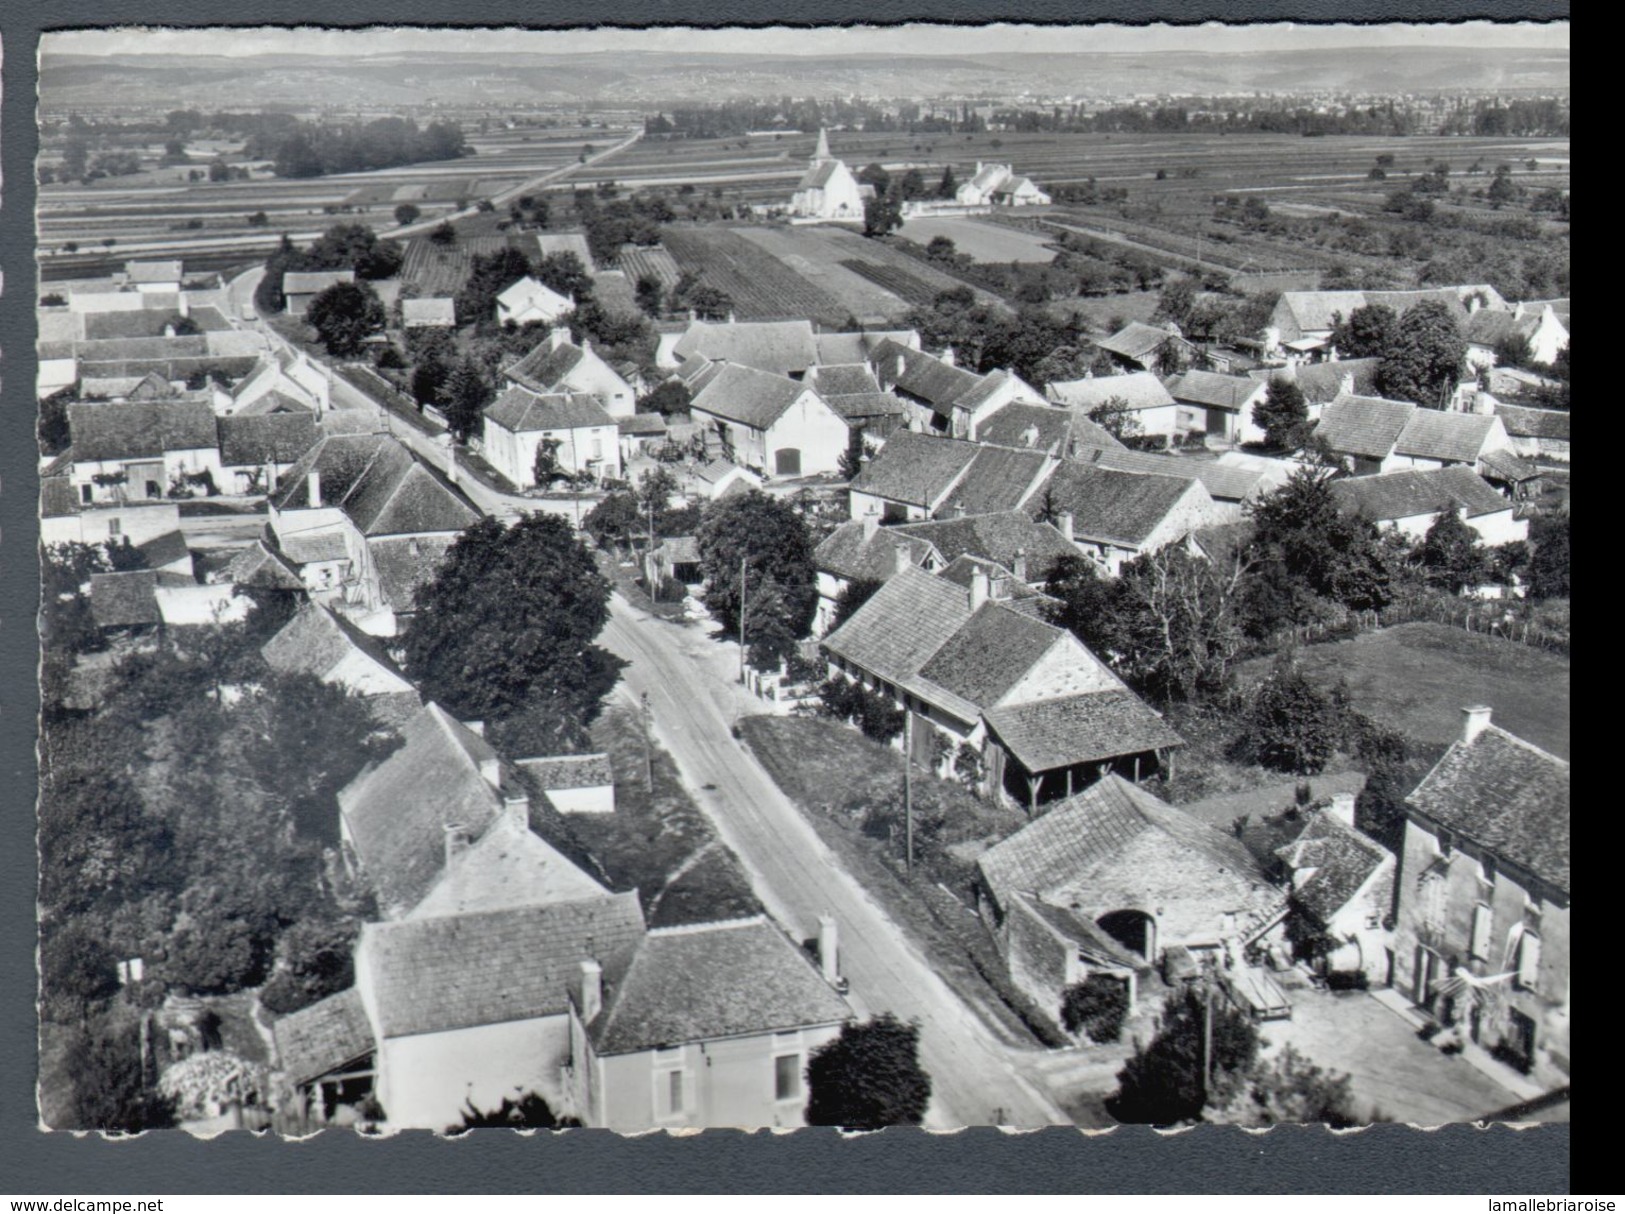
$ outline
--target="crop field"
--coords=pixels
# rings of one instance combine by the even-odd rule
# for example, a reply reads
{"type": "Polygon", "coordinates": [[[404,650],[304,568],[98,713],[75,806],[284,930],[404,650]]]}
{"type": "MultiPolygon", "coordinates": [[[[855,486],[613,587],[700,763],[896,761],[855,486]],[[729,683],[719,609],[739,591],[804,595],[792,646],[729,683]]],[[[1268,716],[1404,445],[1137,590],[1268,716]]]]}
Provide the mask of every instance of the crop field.
{"type": "Polygon", "coordinates": [[[912,305],[928,306],[938,292],[910,272],[900,268],[880,263],[847,258],[841,265],[912,305]]]}
{"type": "Polygon", "coordinates": [[[671,254],[664,246],[642,247],[628,245],[623,247],[617,257],[618,266],[634,284],[644,278],[651,278],[659,282],[665,290],[675,286],[682,273],[671,254]]]}
{"type": "Polygon", "coordinates": [[[837,326],[844,323],[850,312],[838,299],[734,229],[718,227],[666,228],[664,243],[681,268],[698,274],[702,281],[726,293],[733,300],[735,315],[741,320],[812,319],[824,325],[837,326]]]}
{"type": "Polygon", "coordinates": [[[669,188],[689,185],[707,192],[720,189],[728,201],[759,204],[787,200],[797,179],[805,172],[815,136],[786,135],[746,136],[723,140],[644,140],[569,175],[566,188],[579,188],[611,180],[628,189],[654,187],[669,188]]]}
{"type": "Polygon", "coordinates": [[[409,165],[371,172],[292,180],[270,177],[261,169],[248,181],[188,182],[185,177],[199,165],[102,179],[87,185],[48,185],[40,188],[36,219],[42,278],[85,277],[134,256],[181,256],[191,268],[257,259],[274,247],[284,231],[297,242],[310,241],[334,221],[361,222],[384,234],[398,226],[392,213],[397,205],[411,202],[427,220],[452,211],[457,203],[495,194],[576,161],[589,141],[601,147],[625,137],[625,131],[505,131],[468,137],[475,154],[451,161],[409,165]],[[262,212],[264,224],[249,223],[262,212]]]}
{"type": "Polygon", "coordinates": [[[738,234],[767,251],[795,273],[833,296],[848,313],[867,323],[885,323],[898,317],[916,302],[887,288],[876,280],[852,270],[837,255],[853,247],[857,250],[874,243],[850,233],[831,228],[776,227],[736,228],[738,234]]]}
{"type": "Polygon", "coordinates": [[[512,243],[504,236],[461,237],[456,245],[448,247],[438,245],[428,239],[411,239],[407,244],[399,277],[403,285],[410,284],[420,297],[440,297],[455,296],[466,282],[471,271],[473,257],[477,254],[487,255],[498,251],[512,243]]]}
{"type": "Polygon", "coordinates": [[[1047,264],[1055,259],[1056,251],[1049,243],[1054,238],[1012,226],[988,222],[972,217],[942,216],[909,219],[899,230],[899,235],[923,245],[940,236],[953,240],[957,250],[981,262],[1007,263],[1015,261],[1047,264]]]}

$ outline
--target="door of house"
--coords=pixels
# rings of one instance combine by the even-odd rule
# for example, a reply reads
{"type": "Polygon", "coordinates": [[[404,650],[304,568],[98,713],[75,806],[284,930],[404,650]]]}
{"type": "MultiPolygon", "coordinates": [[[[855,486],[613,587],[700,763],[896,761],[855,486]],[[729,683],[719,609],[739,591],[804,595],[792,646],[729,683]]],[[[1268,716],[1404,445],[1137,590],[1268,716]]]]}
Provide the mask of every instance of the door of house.
{"type": "Polygon", "coordinates": [[[801,452],[794,448],[782,448],[775,453],[775,470],[778,475],[796,476],[801,474],[801,452]]]}
{"type": "Polygon", "coordinates": [[[912,757],[916,764],[928,770],[933,767],[933,745],[936,731],[928,722],[915,714],[911,723],[912,757]]]}
{"type": "Polygon", "coordinates": [[[1508,1044],[1520,1061],[1525,1071],[1533,1065],[1535,1047],[1535,1022],[1531,1017],[1516,1009],[1510,1009],[1508,1018],[1509,1036],[1508,1044]]]}

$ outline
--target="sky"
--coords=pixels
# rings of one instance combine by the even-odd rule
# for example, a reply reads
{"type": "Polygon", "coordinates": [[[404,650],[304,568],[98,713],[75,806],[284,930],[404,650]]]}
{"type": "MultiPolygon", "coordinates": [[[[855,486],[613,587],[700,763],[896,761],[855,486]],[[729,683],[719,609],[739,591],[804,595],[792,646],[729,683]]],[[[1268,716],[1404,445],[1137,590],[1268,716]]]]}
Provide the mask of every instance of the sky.
{"type": "Polygon", "coordinates": [[[352,31],[324,29],[116,29],[46,33],[42,38],[41,53],[86,55],[179,54],[239,56],[298,53],[340,55],[399,53],[560,53],[639,50],[708,53],[827,55],[852,54],[979,54],[1028,51],[1048,53],[1082,52],[1233,51],[1415,46],[1522,47],[1534,51],[1569,50],[1569,24],[1474,24],[1394,25],[1123,26],[1042,27],[1033,25],[849,27],[789,31],[785,29],[521,30],[376,29],[352,31]]]}

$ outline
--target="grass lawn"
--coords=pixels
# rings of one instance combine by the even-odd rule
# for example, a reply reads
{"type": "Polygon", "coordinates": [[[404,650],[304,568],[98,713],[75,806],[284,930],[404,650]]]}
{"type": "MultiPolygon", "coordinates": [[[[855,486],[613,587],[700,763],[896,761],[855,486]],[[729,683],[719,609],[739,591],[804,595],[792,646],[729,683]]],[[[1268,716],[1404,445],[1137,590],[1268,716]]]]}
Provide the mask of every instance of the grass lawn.
{"type": "Polygon", "coordinates": [[[852,728],[824,719],[794,715],[745,717],[739,731],[758,759],[854,876],[929,958],[933,967],[970,1006],[977,1008],[1006,1041],[1029,1046],[1044,1039],[1037,1013],[1010,984],[996,946],[974,910],[974,855],[1027,822],[1024,815],[979,800],[958,786],[915,771],[916,865],[912,880],[905,873],[902,813],[902,754],[869,740],[852,728]]]}
{"type": "Polygon", "coordinates": [[[636,712],[615,704],[592,727],[593,744],[611,755],[615,778],[616,807],[614,814],[566,816],[546,813],[535,822],[544,835],[616,892],[637,888],[650,926],[668,926],[760,914],[761,908],[735,858],[720,840],[705,815],[692,802],[669,755],[655,746],[652,760],[653,793],[645,786],[643,736],[636,712]]]}
{"type": "MultiPolygon", "coordinates": [[[[1298,660],[1306,675],[1327,686],[1345,678],[1354,708],[1414,741],[1444,746],[1459,736],[1461,708],[1477,703],[1492,707],[1495,724],[1563,758],[1569,757],[1570,663],[1568,657],[1444,624],[1414,621],[1342,641],[1300,647],[1298,660]]],[[[1238,683],[1244,688],[1267,675],[1271,659],[1258,659],[1238,667],[1238,683]]]]}

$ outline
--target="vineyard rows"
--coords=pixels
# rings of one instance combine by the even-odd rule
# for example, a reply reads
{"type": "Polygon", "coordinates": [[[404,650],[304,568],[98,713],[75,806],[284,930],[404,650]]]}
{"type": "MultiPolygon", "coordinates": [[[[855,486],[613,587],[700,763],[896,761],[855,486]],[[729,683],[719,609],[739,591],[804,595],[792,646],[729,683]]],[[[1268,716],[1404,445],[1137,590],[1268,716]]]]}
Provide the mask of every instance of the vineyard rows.
{"type": "Polygon", "coordinates": [[[738,320],[764,320],[806,318],[837,327],[846,321],[849,312],[831,295],[813,285],[769,253],[727,228],[670,228],[663,239],[678,265],[699,275],[702,281],[729,295],[738,320]]]}
{"type": "Polygon", "coordinates": [[[633,284],[646,277],[658,281],[664,289],[671,289],[679,280],[681,272],[676,261],[664,246],[641,247],[628,245],[622,247],[617,259],[619,267],[633,284]]]}
{"type": "Polygon", "coordinates": [[[842,260],[839,264],[903,299],[907,303],[918,306],[929,306],[939,291],[911,273],[894,266],[855,259],[842,260]]]}

